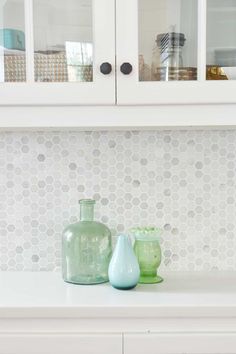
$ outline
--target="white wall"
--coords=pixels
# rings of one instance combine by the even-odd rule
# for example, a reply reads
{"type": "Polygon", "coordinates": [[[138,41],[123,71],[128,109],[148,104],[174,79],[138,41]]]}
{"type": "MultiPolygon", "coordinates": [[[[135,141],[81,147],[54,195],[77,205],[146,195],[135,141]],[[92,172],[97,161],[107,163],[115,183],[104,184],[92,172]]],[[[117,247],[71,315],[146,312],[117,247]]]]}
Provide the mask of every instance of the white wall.
{"type": "Polygon", "coordinates": [[[54,0],[46,1],[35,1],[34,12],[34,19],[35,49],[38,50],[44,50],[56,47],[64,46],[66,41],[83,42],[92,42],[92,4],[91,0],[83,1],[85,0],[67,0],[66,2],[63,0],[54,0]]]}
{"type": "Polygon", "coordinates": [[[3,26],[6,28],[15,29],[19,30],[24,31],[24,1],[22,0],[7,0],[3,2],[5,3],[2,7],[3,22],[3,26]]]}
{"type": "Polygon", "coordinates": [[[208,34],[207,39],[207,64],[215,64],[215,49],[224,48],[232,48],[236,49],[236,0],[208,0],[208,6],[207,29],[208,34]]]}
{"type": "MultiPolygon", "coordinates": [[[[56,49],[55,46],[59,48],[65,45],[65,41],[73,41],[92,42],[92,0],[34,0],[34,22],[35,50],[41,50],[56,49]]],[[[7,0],[4,9],[4,27],[18,29],[24,31],[24,15],[23,0],[7,0]]]]}

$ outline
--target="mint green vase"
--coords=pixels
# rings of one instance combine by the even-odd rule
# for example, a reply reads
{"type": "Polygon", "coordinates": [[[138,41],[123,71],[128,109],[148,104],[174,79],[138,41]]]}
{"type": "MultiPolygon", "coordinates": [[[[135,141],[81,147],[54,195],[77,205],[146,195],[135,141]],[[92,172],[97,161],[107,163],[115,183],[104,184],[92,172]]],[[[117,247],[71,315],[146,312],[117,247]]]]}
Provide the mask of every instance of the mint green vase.
{"type": "Polygon", "coordinates": [[[63,279],[67,282],[78,284],[96,284],[106,282],[108,281],[108,268],[111,257],[112,251],[111,232],[106,226],[99,222],[94,221],[94,200],[80,200],[80,222],[68,226],[63,232],[62,245],[62,269],[63,279]]]}
{"type": "Polygon", "coordinates": [[[139,279],[140,271],[137,259],[136,258],[129,237],[125,235],[119,235],[116,246],[109,266],[109,280],[112,286],[117,289],[122,290],[126,290],[133,289],[137,284],[139,279]]]}

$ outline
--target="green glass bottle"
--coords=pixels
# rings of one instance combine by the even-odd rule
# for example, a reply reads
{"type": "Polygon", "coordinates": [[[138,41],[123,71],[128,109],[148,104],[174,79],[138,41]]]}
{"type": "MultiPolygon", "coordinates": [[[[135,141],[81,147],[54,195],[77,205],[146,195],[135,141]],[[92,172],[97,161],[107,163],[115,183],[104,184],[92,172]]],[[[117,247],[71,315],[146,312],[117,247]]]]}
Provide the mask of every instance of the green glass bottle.
{"type": "Polygon", "coordinates": [[[99,222],[94,222],[94,209],[95,201],[90,199],[86,200],[80,200],[80,222],[68,226],[63,232],[62,245],[62,269],[63,279],[67,282],[79,284],[96,284],[106,282],[108,281],[108,268],[111,257],[112,251],[111,232],[106,226],[99,222]]]}

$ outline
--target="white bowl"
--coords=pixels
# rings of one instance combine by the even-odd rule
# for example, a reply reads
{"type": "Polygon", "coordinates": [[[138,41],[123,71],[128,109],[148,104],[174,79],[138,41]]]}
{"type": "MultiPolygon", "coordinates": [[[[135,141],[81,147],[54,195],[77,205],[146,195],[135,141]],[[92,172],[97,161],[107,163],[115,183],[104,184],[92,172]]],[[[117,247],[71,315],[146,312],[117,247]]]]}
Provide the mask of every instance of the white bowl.
{"type": "Polygon", "coordinates": [[[224,71],[226,75],[229,80],[236,80],[236,67],[222,67],[222,68],[224,71]]]}

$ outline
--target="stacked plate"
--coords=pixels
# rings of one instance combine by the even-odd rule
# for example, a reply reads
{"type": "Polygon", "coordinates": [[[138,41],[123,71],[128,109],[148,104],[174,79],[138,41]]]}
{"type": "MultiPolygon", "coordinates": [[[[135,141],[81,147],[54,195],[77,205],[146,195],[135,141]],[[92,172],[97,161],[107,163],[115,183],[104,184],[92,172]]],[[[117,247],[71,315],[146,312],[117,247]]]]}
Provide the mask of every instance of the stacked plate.
{"type": "Polygon", "coordinates": [[[165,67],[161,67],[156,69],[155,77],[154,81],[184,81],[197,80],[197,68],[193,67],[186,67],[178,68],[168,67],[170,68],[165,67]]]}

